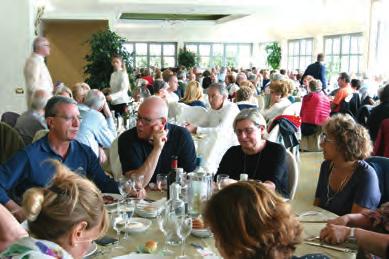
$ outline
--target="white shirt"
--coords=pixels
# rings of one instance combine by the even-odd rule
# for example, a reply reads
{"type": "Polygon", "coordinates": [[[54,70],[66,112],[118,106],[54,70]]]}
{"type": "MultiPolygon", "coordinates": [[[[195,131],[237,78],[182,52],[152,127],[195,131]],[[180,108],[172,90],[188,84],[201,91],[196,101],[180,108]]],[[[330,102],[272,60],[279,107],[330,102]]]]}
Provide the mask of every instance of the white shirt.
{"type": "Polygon", "coordinates": [[[211,133],[216,132],[233,133],[233,122],[236,116],[240,111],[237,105],[226,100],[225,100],[222,107],[218,111],[211,108],[208,112],[207,116],[208,118],[205,124],[203,126],[205,127],[197,127],[197,133],[211,133]]]}
{"type": "Polygon", "coordinates": [[[263,111],[263,115],[267,121],[269,121],[273,119],[277,116],[282,114],[286,107],[287,108],[290,104],[291,106],[291,103],[287,97],[282,97],[279,102],[274,104],[269,108],[263,111]]]}
{"type": "Polygon", "coordinates": [[[111,74],[110,83],[111,93],[110,95],[112,99],[111,104],[116,105],[130,102],[130,97],[128,96],[129,84],[129,80],[128,75],[125,71],[121,70],[119,71],[115,71],[111,74]]]}
{"type": "Polygon", "coordinates": [[[169,92],[169,90],[166,94],[166,99],[168,103],[177,102],[179,101],[179,97],[176,93],[172,92],[169,92]]]}
{"type": "Polygon", "coordinates": [[[33,92],[39,89],[42,89],[46,91],[51,95],[53,94],[53,82],[47,67],[44,61],[44,57],[36,53],[32,53],[30,57],[26,61],[24,69],[24,74],[27,92],[28,101],[29,100],[33,92]]]}

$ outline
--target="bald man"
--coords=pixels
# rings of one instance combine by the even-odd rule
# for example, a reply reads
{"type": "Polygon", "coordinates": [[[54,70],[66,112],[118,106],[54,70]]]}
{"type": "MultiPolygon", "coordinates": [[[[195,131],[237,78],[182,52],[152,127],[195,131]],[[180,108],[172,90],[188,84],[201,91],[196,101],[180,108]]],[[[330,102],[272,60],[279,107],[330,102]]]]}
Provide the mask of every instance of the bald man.
{"type": "Polygon", "coordinates": [[[44,58],[50,54],[50,46],[49,42],[46,38],[42,37],[36,37],[33,43],[33,52],[27,60],[25,64],[24,70],[24,74],[26,86],[27,96],[27,102],[28,108],[30,107],[32,94],[38,89],[42,89],[46,91],[50,96],[53,94],[53,82],[47,67],[45,63],[44,58]]]}
{"type": "Polygon", "coordinates": [[[190,134],[185,128],[167,123],[168,109],[166,102],[157,96],[153,96],[146,99],[139,107],[136,127],[126,131],[119,137],[118,144],[118,150],[123,172],[126,176],[134,175],[144,175],[144,186],[151,182],[155,182],[156,174],[167,174],[171,167],[172,156],[178,157],[178,167],[183,168],[187,172],[192,172],[195,168],[196,153],[193,141],[190,134]]]}

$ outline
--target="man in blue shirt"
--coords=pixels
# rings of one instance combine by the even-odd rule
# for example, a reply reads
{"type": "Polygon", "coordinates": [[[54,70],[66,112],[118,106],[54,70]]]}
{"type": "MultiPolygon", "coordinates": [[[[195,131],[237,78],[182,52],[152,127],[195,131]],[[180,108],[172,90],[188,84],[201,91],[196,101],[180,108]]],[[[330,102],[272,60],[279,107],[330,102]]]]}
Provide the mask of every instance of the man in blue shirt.
{"type": "Polygon", "coordinates": [[[166,174],[170,171],[172,156],[178,157],[178,167],[182,167],[187,172],[192,172],[195,168],[196,154],[194,144],[190,134],[185,128],[167,123],[168,107],[163,99],[153,96],[146,99],[139,108],[136,127],[125,132],[119,137],[118,144],[118,152],[123,172],[128,176],[133,174],[138,175],[144,175],[144,185],[146,185],[151,181],[155,181],[157,173],[166,174]]]}
{"type": "Polygon", "coordinates": [[[310,75],[319,80],[322,82],[322,89],[325,90],[327,86],[326,75],[326,68],[324,64],[323,65],[324,59],[324,55],[321,53],[317,55],[317,60],[316,62],[309,65],[305,71],[303,75],[301,81],[301,85],[303,81],[305,76],[310,75]]]}
{"type": "Polygon", "coordinates": [[[47,185],[53,176],[54,172],[54,168],[48,160],[53,159],[60,161],[78,174],[84,175],[92,181],[104,192],[118,192],[118,187],[116,182],[105,174],[100,165],[97,157],[89,147],[74,140],[78,132],[80,123],[79,118],[79,113],[76,102],[72,99],[61,96],[55,96],[48,101],[45,111],[45,116],[49,131],[48,135],[15,154],[12,158],[0,166],[0,202],[10,210],[18,220],[23,220],[24,216],[22,210],[18,204],[8,196],[9,190],[17,198],[21,196],[28,188],[47,185]]]}

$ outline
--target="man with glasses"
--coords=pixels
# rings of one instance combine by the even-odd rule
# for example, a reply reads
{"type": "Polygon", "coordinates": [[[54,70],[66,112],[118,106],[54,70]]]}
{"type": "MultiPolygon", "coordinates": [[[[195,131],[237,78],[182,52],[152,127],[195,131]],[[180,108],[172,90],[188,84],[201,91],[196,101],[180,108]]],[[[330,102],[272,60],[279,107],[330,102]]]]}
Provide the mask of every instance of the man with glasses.
{"type": "Polygon", "coordinates": [[[46,106],[45,113],[46,122],[49,129],[48,135],[39,140],[16,153],[12,158],[0,166],[0,202],[12,212],[19,221],[24,220],[23,212],[18,204],[24,192],[31,187],[44,186],[48,184],[53,176],[54,168],[49,160],[52,159],[58,160],[75,172],[88,178],[96,184],[102,192],[113,193],[118,193],[118,187],[117,183],[106,175],[100,165],[97,157],[89,147],[75,140],[79,129],[80,124],[79,113],[76,102],[72,99],[61,96],[54,96],[48,102],[46,106]]]}
{"type": "Polygon", "coordinates": [[[341,105],[340,105],[346,97],[352,94],[352,89],[350,83],[350,77],[347,73],[343,72],[341,73],[340,73],[338,78],[337,80],[339,88],[332,102],[331,103],[331,112],[332,114],[336,113],[340,111],[341,105]]]}
{"type": "Polygon", "coordinates": [[[118,151],[123,173],[128,176],[133,175],[144,175],[144,186],[150,182],[155,182],[157,174],[166,174],[170,171],[172,158],[174,156],[178,158],[178,167],[183,168],[187,172],[192,172],[195,168],[196,153],[193,141],[190,134],[185,128],[167,123],[168,109],[166,102],[157,96],[153,96],[146,99],[139,107],[136,127],[126,131],[119,137],[118,144],[118,151]]]}
{"type": "Polygon", "coordinates": [[[30,56],[26,61],[24,69],[24,74],[26,86],[27,94],[27,102],[28,108],[30,107],[32,94],[38,89],[42,89],[48,92],[51,96],[54,90],[53,83],[52,79],[49,72],[44,60],[46,56],[50,55],[50,46],[49,42],[46,38],[42,37],[36,37],[33,43],[33,52],[30,56]]]}

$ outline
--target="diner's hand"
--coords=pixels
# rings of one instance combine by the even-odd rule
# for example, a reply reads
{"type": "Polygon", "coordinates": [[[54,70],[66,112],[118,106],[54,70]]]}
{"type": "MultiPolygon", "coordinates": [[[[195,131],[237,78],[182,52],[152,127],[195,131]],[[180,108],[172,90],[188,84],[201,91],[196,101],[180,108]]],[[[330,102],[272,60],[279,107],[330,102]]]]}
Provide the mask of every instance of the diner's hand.
{"type": "Polygon", "coordinates": [[[99,147],[99,161],[100,165],[102,165],[107,161],[107,157],[103,148],[101,147],[99,147]]]}
{"type": "Polygon", "coordinates": [[[196,134],[197,132],[197,127],[194,125],[190,123],[187,123],[183,126],[191,133],[196,134]]]}
{"type": "Polygon", "coordinates": [[[349,221],[349,219],[347,215],[343,215],[345,216],[337,217],[338,218],[328,220],[327,223],[330,224],[336,225],[347,226],[347,225],[349,221]]]}
{"type": "Polygon", "coordinates": [[[102,111],[105,117],[105,118],[109,118],[112,117],[112,113],[107,102],[105,100],[105,102],[102,108],[102,111]]]}
{"type": "Polygon", "coordinates": [[[134,197],[140,199],[144,199],[147,195],[145,188],[142,188],[142,189],[138,191],[132,190],[128,193],[129,197],[134,197]]]}
{"type": "Polygon", "coordinates": [[[109,94],[107,97],[106,95],[106,100],[109,102],[113,101],[112,100],[112,98],[109,94]]]}
{"type": "Polygon", "coordinates": [[[351,228],[344,226],[331,224],[327,224],[326,227],[321,230],[320,235],[320,240],[324,241],[331,244],[339,244],[345,242],[348,238],[349,237],[351,232],[351,228]]]}
{"type": "Polygon", "coordinates": [[[161,150],[167,141],[167,138],[168,130],[166,130],[162,127],[164,126],[154,126],[153,128],[152,139],[154,148],[155,147],[161,148],[161,150]]]}
{"type": "Polygon", "coordinates": [[[273,191],[275,191],[276,187],[274,183],[272,181],[268,181],[268,180],[261,183],[264,185],[265,185],[265,187],[273,191]]]}

